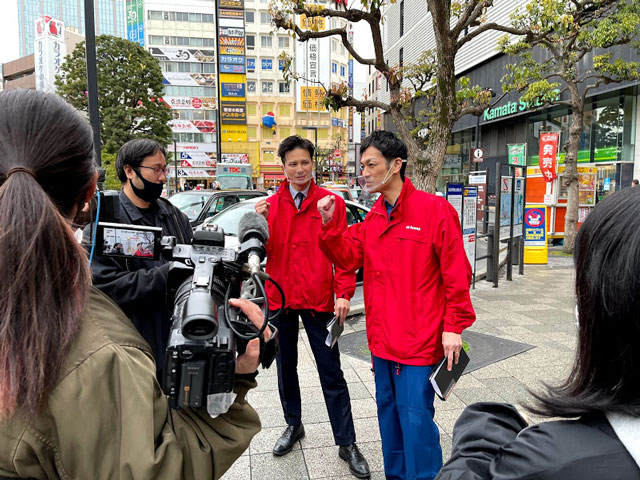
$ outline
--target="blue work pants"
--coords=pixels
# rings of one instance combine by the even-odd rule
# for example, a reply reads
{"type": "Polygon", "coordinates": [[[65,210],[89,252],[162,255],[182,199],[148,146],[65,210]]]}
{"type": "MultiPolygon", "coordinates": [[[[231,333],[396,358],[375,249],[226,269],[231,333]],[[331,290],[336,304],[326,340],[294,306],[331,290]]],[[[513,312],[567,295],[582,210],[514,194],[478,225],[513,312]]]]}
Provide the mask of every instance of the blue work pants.
{"type": "Polygon", "coordinates": [[[434,366],[416,366],[406,365],[372,356],[375,377],[379,427],[381,435],[384,464],[386,478],[396,480],[404,479],[413,480],[434,479],[442,466],[442,452],[439,439],[439,431],[434,421],[434,391],[428,379],[434,366]]]}

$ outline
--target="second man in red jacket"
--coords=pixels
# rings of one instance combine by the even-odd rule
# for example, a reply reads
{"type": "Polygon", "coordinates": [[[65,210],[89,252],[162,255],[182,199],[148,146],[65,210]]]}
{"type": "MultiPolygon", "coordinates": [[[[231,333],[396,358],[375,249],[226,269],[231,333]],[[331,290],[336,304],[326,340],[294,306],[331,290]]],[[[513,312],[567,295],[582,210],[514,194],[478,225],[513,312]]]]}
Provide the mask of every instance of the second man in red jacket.
{"type": "MultiPolygon", "coordinates": [[[[315,359],[335,441],[339,447],[339,456],[348,463],[351,473],[360,478],[367,478],[370,474],[368,463],[355,444],[355,433],[347,384],[340,366],[340,355],[337,345],[330,349],[325,344],[328,323],[335,314],[343,323],[349,311],[349,302],[355,291],[355,274],[336,267],[334,276],[332,264],[318,247],[322,219],[315,205],[330,192],[315,185],[312,178],[314,146],[311,142],[298,136],[290,136],[283,141],[278,150],[286,177],[276,194],[256,204],[256,211],[268,219],[270,237],[267,244],[267,272],[283,289],[286,302],[282,305],[282,297],[272,283],[267,282],[267,295],[270,309],[274,311],[282,306],[284,310],[273,322],[278,329],[280,349],[277,361],[279,391],[287,427],[273,449],[274,455],[286,455],[305,434],[301,418],[301,397],[297,371],[297,349],[299,318],[301,318],[315,359]]],[[[346,209],[343,199],[337,198],[334,220],[341,230],[346,230],[346,209]]]]}

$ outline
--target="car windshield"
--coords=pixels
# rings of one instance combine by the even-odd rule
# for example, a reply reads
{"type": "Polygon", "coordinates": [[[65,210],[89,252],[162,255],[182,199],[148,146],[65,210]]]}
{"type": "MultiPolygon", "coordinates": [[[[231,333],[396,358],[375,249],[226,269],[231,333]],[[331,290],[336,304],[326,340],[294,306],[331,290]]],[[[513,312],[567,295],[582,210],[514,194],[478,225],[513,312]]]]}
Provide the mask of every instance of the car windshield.
{"type": "Polygon", "coordinates": [[[230,189],[251,189],[251,179],[247,177],[241,176],[219,176],[217,179],[220,184],[220,188],[223,190],[230,189]]]}
{"type": "Polygon", "coordinates": [[[206,225],[216,224],[223,229],[224,233],[237,236],[238,232],[238,227],[240,220],[245,213],[255,211],[255,202],[243,202],[230,207],[211,218],[206,221],[206,225]]]}
{"type": "Polygon", "coordinates": [[[210,192],[182,192],[174,195],[169,198],[169,201],[174,205],[188,217],[190,221],[196,219],[208,200],[212,193],[210,192]]]}

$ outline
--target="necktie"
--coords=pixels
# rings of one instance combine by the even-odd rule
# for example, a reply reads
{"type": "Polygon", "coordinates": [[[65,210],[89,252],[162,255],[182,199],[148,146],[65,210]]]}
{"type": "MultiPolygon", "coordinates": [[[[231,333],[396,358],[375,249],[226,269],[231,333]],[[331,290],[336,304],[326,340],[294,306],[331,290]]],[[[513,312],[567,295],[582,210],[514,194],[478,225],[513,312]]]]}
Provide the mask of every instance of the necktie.
{"type": "Polygon", "coordinates": [[[301,204],[304,199],[304,195],[302,192],[298,192],[295,198],[295,202],[298,210],[300,210],[300,208],[301,204]]]}

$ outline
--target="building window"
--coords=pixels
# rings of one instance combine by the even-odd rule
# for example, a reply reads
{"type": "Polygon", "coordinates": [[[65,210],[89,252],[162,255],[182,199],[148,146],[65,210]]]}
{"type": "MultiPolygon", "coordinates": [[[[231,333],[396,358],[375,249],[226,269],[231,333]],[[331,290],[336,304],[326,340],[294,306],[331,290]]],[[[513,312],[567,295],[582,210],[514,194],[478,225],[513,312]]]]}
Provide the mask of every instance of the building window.
{"type": "Polygon", "coordinates": [[[261,59],[261,70],[265,70],[269,71],[273,70],[273,59],[266,58],[262,58],[264,59],[261,59]]]}
{"type": "MultiPolygon", "coordinates": [[[[253,94],[257,93],[256,92],[256,82],[254,81],[247,81],[247,92],[253,94]]],[[[254,106],[255,108],[255,105],[254,106]]]]}
{"type": "Polygon", "coordinates": [[[253,11],[245,11],[245,19],[246,23],[255,23],[255,12],[253,11]]]}
{"type": "Polygon", "coordinates": [[[269,35],[261,35],[261,47],[272,47],[272,37],[269,35]]]}
{"type": "Polygon", "coordinates": [[[332,73],[337,73],[337,64],[333,62],[332,61],[331,68],[332,73]]]}
{"type": "Polygon", "coordinates": [[[264,81],[262,82],[261,83],[262,89],[262,93],[273,93],[273,82],[271,81],[264,81]]]}
{"type": "Polygon", "coordinates": [[[202,14],[202,22],[205,23],[214,23],[214,15],[212,14],[202,14]]]}
{"type": "Polygon", "coordinates": [[[341,65],[340,68],[340,75],[344,77],[346,74],[346,69],[344,65],[341,65]]]}
{"type": "Polygon", "coordinates": [[[253,35],[246,35],[245,40],[247,49],[249,49],[253,50],[255,47],[255,36],[253,35]]]}
{"type": "Polygon", "coordinates": [[[149,12],[148,10],[148,19],[151,20],[163,20],[163,12],[159,11],[154,11],[150,10],[149,12]]]}
{"type": "Polygon", "coordinates": [[[404,0],[402,0],[400,3],[400,36],[401,38],[404,34],[404,0]]]}
{"type": "Polygon", "coordinates": [[[290,93],[290,86],[288,82],[279,82],[279,93],[290,93]]]}
{"type": "Polygon", "coordinates": [[[251,73],[251,72],[255,72],[256,59],[247,57],[246,62],[247,71],[251,73]]]}
{"type": "Polygon", "coordinates": [[[263,24],[268,24],[271,22],[271,18],[270,14],[266,11],[261,11],[260,14],[260,23],[263,24]]]}
{"type": "Polygon", "coordinates": [[[281,49],[289,48],[290,43],[290,38],[287,36],[282,36],[278,37],[278,47],[281,49]]]}

